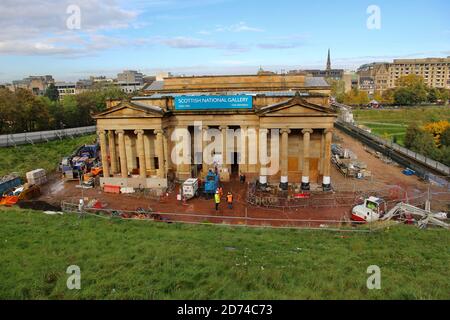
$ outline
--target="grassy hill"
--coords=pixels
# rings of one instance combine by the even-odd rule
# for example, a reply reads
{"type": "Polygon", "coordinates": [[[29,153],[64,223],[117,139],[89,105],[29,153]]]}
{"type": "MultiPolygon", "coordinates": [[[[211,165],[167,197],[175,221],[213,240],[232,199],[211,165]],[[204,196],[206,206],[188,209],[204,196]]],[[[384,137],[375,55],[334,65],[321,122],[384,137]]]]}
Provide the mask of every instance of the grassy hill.
{"type": "Polygon", "coordinates": [[[354,110],[353,112],[356,122],[371,128],[373,133],[379,136],[389,139],[396,135],[398,144],[404,144],[404,138],[408,125],[415,122],[422,125],[428,122],[443,120],[450,120],[450,107],[409,107],[407,108],[382,110],[354,110]]]}
{"type": "Polygon", "coordinates": [[[37,299],[118,299],[132,298],[153,299],[438,299],[450,299],[449,265],[450,257],[450,232],[443,230],[420,230],[410,226],[398,226],[381,232],[369,234],[308,231],[232,228],[220,226],[192,226],[139,221],[112,220],[89,217],[82,219],[72,215],[50,216],[36,211],[0,210],[0,298],[37,299]],[[367,290],[367,268],[370,264],[381,267],[381,290],[367,290]],[[81,269],[81,290],[68,290],[66,268],[71,265],[78,265],[81,269]]]}
{"type": "Polygon", "coordinates": [[[12,172],[18,172],[20,176],[25,177],[26,172],[39,168],[42,168],[49,172],[55,171],[62,157],[68,155],[81,145],[94,142],[97,137],[94,135],[88,135],[69,139],[57,140],[46,143],[41,143],[33,145],[23,145],[16,147],[0,148],[0,177],[12,172]]]}

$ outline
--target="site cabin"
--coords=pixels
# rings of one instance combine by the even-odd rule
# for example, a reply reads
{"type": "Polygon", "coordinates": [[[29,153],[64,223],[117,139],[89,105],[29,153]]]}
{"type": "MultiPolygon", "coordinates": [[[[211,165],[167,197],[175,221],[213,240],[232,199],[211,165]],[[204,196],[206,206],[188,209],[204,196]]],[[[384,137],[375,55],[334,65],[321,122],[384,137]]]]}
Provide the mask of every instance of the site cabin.
{"type": "Polygon", "coordinates": [[[199,191],[198,190],[199,180],[196,178],[188,178],[183,184],[182,192],[183,197],[187,200],[191,199],[197,196],[198,196],[199,191]]]}
{"type": "Polygon", "coordinates": [[[359,205],[355,206],[352,210],[352,214],[351,219],[357,222],[366,222],[368,223],[378,221],[382,217],[386,210],[386,204],[384,200],[376,197],[370,197],[364,200],[364,204],[359,205]]]}

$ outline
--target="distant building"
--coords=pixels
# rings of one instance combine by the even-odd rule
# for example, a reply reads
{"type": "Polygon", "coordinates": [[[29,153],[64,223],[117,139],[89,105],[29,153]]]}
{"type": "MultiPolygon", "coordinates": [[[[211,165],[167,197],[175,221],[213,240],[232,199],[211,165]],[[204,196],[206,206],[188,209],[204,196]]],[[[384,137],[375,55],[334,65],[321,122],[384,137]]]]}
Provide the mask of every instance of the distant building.
{"type": "Polygon", "coordinates": [[[365,91],[366,91],[370,94],[374,94],[376,91],[381,93],[389,88],[389,63],[382,62],[380,63],[372,63],[363,65],[357,69],[357,73],[359,77],[359,89],[365,91]]]}
{"type": "Polygon", "coordinates": [[[106,76],[91,76],[89,80],[92,81],[93,84],[100,83],[101,83],[105,84],[110,83],[112,84],[114,81],[114,79],[105,77],[106,76]]]}
{"type": "Polygon", "coordinates": [[[144,87],[144,83],[126,83],[118,82],[114,84],[121,89],[121,91],[125,93],[134,93],[134,92],[142,90],[144,87]]]}
{"type": "Polygon", "coordinates": [[[123,92],[128,93],[132,93],[141,90],[144,86],[144,76],[143,74],[133,70],[126,70],[117,75],[117,80],[116,84],[123,92]]]}
{"type": "Polygon", "coordinates": [[[12,82],[11,90],[14,91],[18,89],[24,89],[29,90],[35,95],[44,95],[45,91],[49,85],[55,82],[51,75],[47,75],[43,76],[30,76],[21,80],[16,80],[12,82]]]}
{"type": "Polygon", "coordinates": [[[325,70],[316,69],[296,70],[292,70],[287,73],[290,74],[307,74],[313,77],[320,77],[332,79],[336,80],[340,80],[342,79],[344,74],[344,70],[342,69],[332,69],[331,66],[331,61],[330,48],[328,51],[327,61],[325,70]]]}
{"type": "Polygon", "coordinates": [[[144,82],[144,79],[143,81],[144,76],[142,73],[132,70],[126,70],[117,75],[117,82],[120,83],[140,84],[141,86],[144,82]]]}
{"type": "Polygon", "coordinates": [[[429,87],[450,89],[450,57],[445,58],[406,59],[396,59],[391,63],[386,62],[378,63],[372,63],[363,65],[358,69],[357,73],[360,79],[359,84],[360,89],[370,93],[379,92],[381,93],[388,89],[395,88],[399,78],[412,74],[421,76],[429,87]]]}
{"type": "Polygon", "coordinates": [[[357,89],[359,86],[359,76],[354,72],[345,72],[343,75],[342,79],[344,82],[344,92],[346,93],[352,90],[353,89],[357,89]]]}
{"type": "Polygon", "coordinates": [[[418,75],[424,78],[425,82],[429,87],[450,89],[450,55],[446,58],[436,58],[414,59],[395,59],[391,65],[390,63],[389,74],[389,87],[392,88],[396,86],[396,82],[400,77],[412,74],[418,75]]]}

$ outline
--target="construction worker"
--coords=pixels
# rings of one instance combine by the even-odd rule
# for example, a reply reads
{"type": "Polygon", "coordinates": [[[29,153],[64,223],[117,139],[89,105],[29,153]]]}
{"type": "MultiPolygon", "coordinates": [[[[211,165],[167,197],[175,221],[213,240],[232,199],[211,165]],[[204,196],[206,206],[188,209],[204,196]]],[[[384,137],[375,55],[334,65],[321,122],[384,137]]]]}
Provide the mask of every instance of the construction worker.
{"type": "Polygon", "coordinates": [[[221,198],[219,194],[219,191],[216,191],[214,198],[215,203],[215,207],[216,211],[218,211],[220,202],[221,202],[221,198]]]}
{"type": "Polygon", "coordinates": [[[228,208],[231,209],[232,209],[233,205],[233,196],[231,192],[228,192],[227,196],[227,200],[228,208]]]}

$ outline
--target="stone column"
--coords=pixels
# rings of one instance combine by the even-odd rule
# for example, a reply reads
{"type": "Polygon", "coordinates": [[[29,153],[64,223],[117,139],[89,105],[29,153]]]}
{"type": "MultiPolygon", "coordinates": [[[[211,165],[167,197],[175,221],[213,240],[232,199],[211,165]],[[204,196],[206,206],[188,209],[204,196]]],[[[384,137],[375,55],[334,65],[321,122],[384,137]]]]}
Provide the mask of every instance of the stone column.
{"type": "Polygon", "coordinates": [[[134,132],[137,136],[137,151],[139,159],[139,170],[140,178],[146,178],[146,170],[147,170],[145,154],[144,141],[144,130],[135,130],[134,132]]]}
{"type": "Polygon", "coordinates": [[[322,176],[323,174],[324,156],[324,147],[325,141],[324,134],[321,134],[320,150],[319,167],[319,172],[322,176]]]}
{"type": "Polygon", "coordinates": [[[280,187],[283,191],[288,189],[288,136],[290,132],[290,130],[286,128],[284,128],[280,131],[282,136],[281,139],[281,147],[280,158],[281,170],[280,187]]]}
{"type": "Polygon", "coordinates": [[[311,129],[304,129],[303,131],[302,129],[303,137],[303,159],[301,189],[305,191],[310,190],[310,178],[309,180],[310,175],[309,171],[310,169],[309,165],[310,159],[310,136],[313,132],[313,130],[311,129]]]}
{"type": "Polygon", "coordinates": [[[117,154],[116,149],[115,134],[114,130],[110,130],[108,131],[109,143],[109,149],[111,165],[111,174],[115,175],[114,174],[118,173],[117,154]]]}
{"type": "Polygon", "coordinates": [[[103,172],[103,176],[107,178],[110,177],[109,165],[108,158],[107,146],[106,139],[106,134],[105,130],[102,130],[98,132],[100,140],[100,147],[102,160],[103,172]]]}
{"type": "Polygon", "coordinates": [[[221,130],[222,140],[222,163],[223,161],[222,167],[224,168],[228,168],[228,161],[229,161],[227,153],[227,131],[228,127],[226,126],[220,126],[219,129],[221,130]]]}
{"type": "Polygon", "coordinates": [[[205,160],[206,160],[206,158],[204,152],[206,145],[205,141],[207,133],[208,127],[206,126],[204,127],[202,127],[202,174],[205,178],[207,176],[209,169],[209,167],[205,160]]]}
{"type": "Polygon", "coordinates": [[[159,130],[155,130],[156,138],[156,153],[158,158],[158,162],[159,168],[157,171],[157,174],[159,178],[164,178],[165,174],[164,157],[164,151],[163,130],[157,129],[159,130]]]}
{"type": "Polygon", "coordinates": [[[243,173],[247,173],[248,171],[248,161],[247,152],[248,148],[247,143],[247,136],[248,126],[241,126],[241,152],[241,160],[240,169],[243,173]]]}
{"type": "Polygon", "coordinates": [[[167,129],[163,131],[163,139],[164,157],[164,176],[167,177],[167,175],[169,168],[169,158],[168,139],[168,134],[167,129]]]}
{"type": "Polygon", "coordinates": [[[117,130],[116,133],[118,134],[119,146],[120,167],[121,173],[121,177],[123,178],[127,178],[128,176],[127,158],[126,153],[125,139],[124,134],[125,134],[124,130],[117,130]]]}
{"type": "Polygon", "coordinates": [[[325,137],[324,157],[323,170],[323,190],[326,191],[330,191],[331,189],[331,177],[330,179],[331,171],[331,153],[332,133],[332,129],[327,129],[324,131],[325,137]]]}
{"type": "Polygon", "coordinates": [[[267,139],[268,129],[264,128],[260,128],[258,137],[257,137],[259,142],[258,147],[258,152],[259,156],[258,159],[260,163],[260,170],[259,183],[261,187],[262,188],[266,188],[268,184],[267,179],[267,172],[266,172],[268,164],[262,164],[263,156],[261,156],[261,149],[265,149],[266,155],[263,157],[267,157],[268,146],[267,139]],[[261,148],[264,142],[265,144],[265,148],[261,148]],[[262,136],[263,137],[267,138],[263,140],[262,136]]]}
{"type": "Polygon", "coordinates": [[[154,169],[154,151],[151,147],[155,144],[154,143],[147,132],[147,134],[144,133],[144,145],[145,151],[144,151],[146,162],[146,169],[153,173],[154,169]]]}

